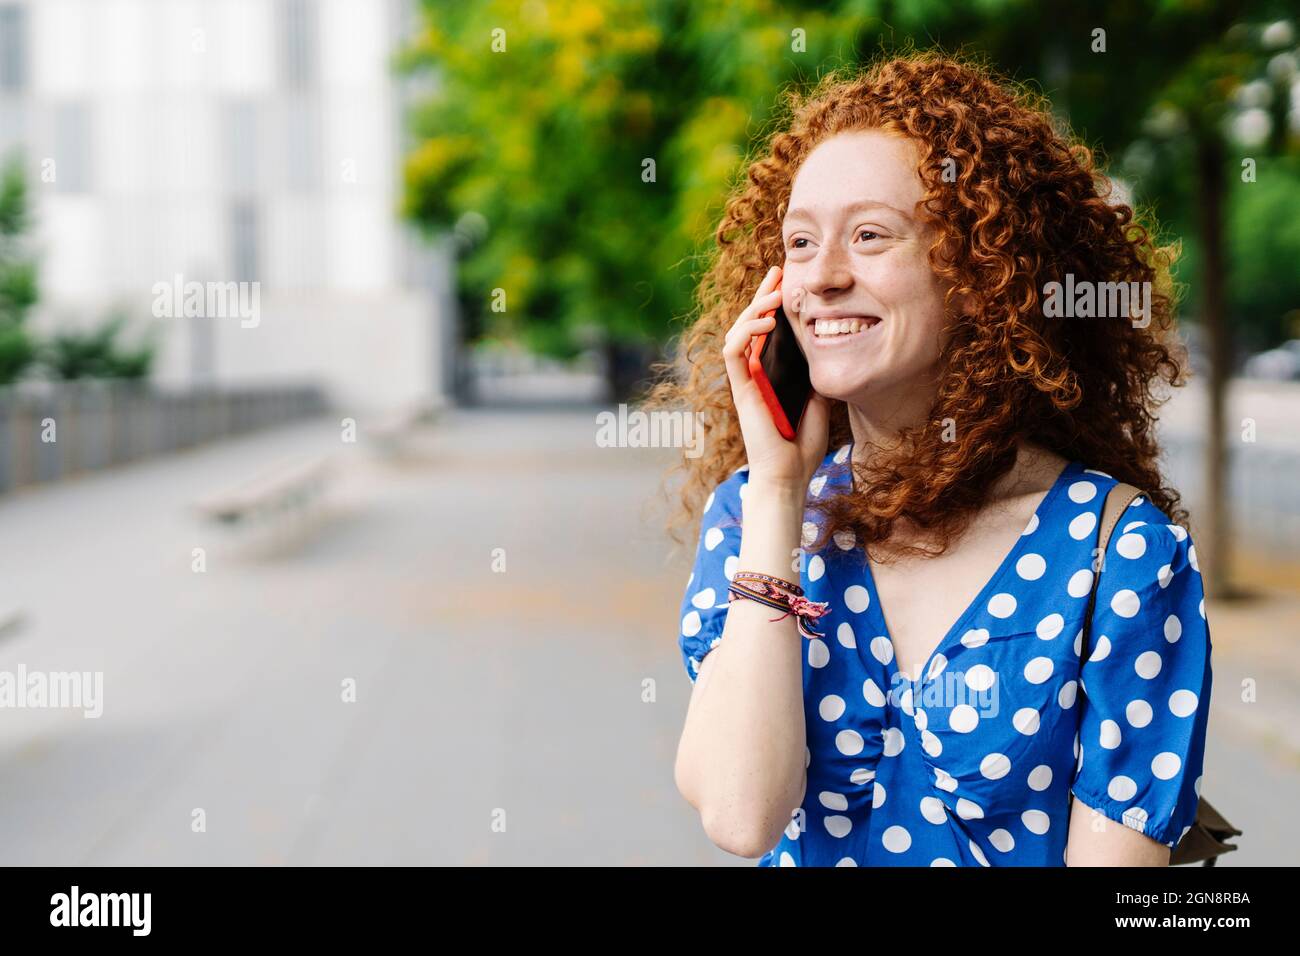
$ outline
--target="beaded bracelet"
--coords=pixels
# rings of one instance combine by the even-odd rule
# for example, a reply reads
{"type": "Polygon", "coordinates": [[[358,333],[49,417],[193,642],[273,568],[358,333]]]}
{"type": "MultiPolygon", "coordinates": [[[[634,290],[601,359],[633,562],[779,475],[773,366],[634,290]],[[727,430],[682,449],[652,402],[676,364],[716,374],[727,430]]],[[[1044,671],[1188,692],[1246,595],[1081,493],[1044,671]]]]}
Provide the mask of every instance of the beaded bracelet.
{"type": "Polygon", "coordinates": [[[734,574],[729,589],[729,603],[737,600],[746,599],[786,612],[770,622],[779,621],[792,614],[796,616],[797,629],[800,634],[809,639],[823,637],[822,633],[813,630],[810,624],[829,612],[829,602],[814,602],[803,596],[802,588],[782,579],[756,573],[739,571],[734,574]],[[736,583],[750,580],[753,584],[736,583]]]}

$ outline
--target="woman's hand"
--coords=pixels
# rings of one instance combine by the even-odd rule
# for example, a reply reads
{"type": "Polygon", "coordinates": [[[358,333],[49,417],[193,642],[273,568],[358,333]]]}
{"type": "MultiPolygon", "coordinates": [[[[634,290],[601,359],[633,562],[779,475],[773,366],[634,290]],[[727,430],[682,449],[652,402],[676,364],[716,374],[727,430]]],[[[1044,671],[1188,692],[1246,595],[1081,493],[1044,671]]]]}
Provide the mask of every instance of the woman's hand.
{"type": "Polygon", "coordinates": [[[826,453],[829,430],[829,402],[814,390],[798,427],[795,441],[786,440],[777,429],[770,412],[749,371],[748,360],[752,337],[775,329],[777,316],[763,314],[773,311],[781,304],[780,267],[774,266],[763,280],[747,308],[742,312],[726,335],[723,350],[730,386],[746,449],[750,484],[764,483],[803,493],[826,453]]]}

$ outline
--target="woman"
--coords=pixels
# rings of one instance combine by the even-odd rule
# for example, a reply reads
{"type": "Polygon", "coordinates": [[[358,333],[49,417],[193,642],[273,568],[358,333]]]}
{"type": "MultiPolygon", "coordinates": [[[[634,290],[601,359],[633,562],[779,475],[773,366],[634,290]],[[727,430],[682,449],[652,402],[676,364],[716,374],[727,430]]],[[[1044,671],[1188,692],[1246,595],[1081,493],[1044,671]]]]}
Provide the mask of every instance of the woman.
{"type": "Polygon", "coordinates": [[[732,196],[717,234],[719,251],[700,288],[701,316],[683,337],[683,375],[658,387],[652,402],[684,402],[707,414],[704,455],[686,460],[685,517],[700,520],[696,561],[682,601],[680,646],[693,689],[675,767],[676,783],[717,846],[765,865],[1167,865],[1170,851],[1195,819],[1211,691],[1210,642],[1196,553],[1177,494],[1160,477],[1151,388],[1157,376],[1184,385],[1173,329],[1169,260],[1125,205],[1114,205],[1087,149],[1062,137],[1042,102],[964,62],[918,54],[827,78],[806,98],[792,98],[792,114],[732,196]],[[773,328],[781,304],[809,364],[813,395],[793,442],[780,437],[747,369],[750,339],[773,328]],[[728,594],[738,570],[797,584],[827,611],[804,637],[795,616],[728,594]],[[1094,552],[1105,494],[1120,480],[1145,491],[1122,516],[1101,563],[1094,552]],[[1047,305],[1060,289],[1097,291],[1092,310],[1047,305]],[[1088,660],[1080,662],[1081,634],[1096,567],[1100,569],[1088,660]],[[1133,296],[1107,313],[1105,283],[1126,283],[1133,296]]]}

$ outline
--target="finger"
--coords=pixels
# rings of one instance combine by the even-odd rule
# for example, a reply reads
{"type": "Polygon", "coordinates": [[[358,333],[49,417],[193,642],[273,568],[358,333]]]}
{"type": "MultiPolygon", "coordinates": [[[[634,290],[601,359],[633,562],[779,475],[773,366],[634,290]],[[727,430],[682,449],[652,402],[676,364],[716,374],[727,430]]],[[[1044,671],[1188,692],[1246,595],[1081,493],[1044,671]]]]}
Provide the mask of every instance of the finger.
{"type": "Polygon", "coordinates": [[[755,335],[771,331],[775,326],[775,316],[760,316],[738,323],[729,334],[723,349],[724,360],[730,380],[736,388],[750,380],[747,352],[755,335]]]}
{"type": "Polygon", "coordinates": [[[774,313],[777,306],[781,305],[782,295],[781,290],[775,290],[762,296],[756,296],[741,314],[737,318],[732,327],[732,331],[741,323],[769,312],[774,313]]]}

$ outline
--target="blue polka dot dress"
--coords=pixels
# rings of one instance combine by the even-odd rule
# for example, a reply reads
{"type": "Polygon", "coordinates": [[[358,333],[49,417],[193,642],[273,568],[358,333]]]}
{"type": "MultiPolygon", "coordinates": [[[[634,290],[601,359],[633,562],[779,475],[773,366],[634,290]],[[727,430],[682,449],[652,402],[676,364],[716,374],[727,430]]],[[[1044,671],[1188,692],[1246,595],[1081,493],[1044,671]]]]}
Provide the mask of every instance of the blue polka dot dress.
{"type": "MultiPolygon", "coordinates": [[[[800,582],[810,600],[828,602],[831,611],[814,624],[825,637],[801,641],[808,770],[806,795],[777,844],[759,860],[758,866],[1064,866],[1071,794],[1109,818],[1172,847],[1196,819],[1211,690],[1211,645],[1195,548],[1188,532],[1141,495],[1118,520],[1102,566],[1086,663],[1079,660],[1103,502],[1116,479],[1072,461],[1063,470],[1002,564],[940,642],[914,681],[899,672],[874,582],[850,536],[840,534],[820,552],[806,555],[800,582]]],[[[692,683],[704,656],[721,641],[741,540],[741,506],[749,471],[744,467],[714,488],[703,513],[694,568],[683,597],[679,646],[692,683]]],[[[829,453],[810,484],[811,496],[829,495],[851,487],[850,444],[829,453]]],[[[817,531],[809,511],[802,544],[811,545],[817,531]]]]}

